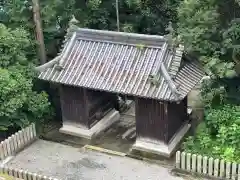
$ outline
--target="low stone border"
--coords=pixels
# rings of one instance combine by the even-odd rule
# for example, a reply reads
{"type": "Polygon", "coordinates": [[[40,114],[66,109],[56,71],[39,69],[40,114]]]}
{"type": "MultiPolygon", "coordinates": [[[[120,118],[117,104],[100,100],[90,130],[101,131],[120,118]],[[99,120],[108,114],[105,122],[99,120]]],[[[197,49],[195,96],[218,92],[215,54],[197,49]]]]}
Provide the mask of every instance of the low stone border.
{"type": "Polygon", "coordinates": [[[0,160],[3,160],[9,156],[11,156],[15,154],[23,149],[31,143],[37,138],[35,124],[31,124],[31,125],[19,131],[6,139],[0,143],[0,160]]]}
{"type": "Polygon", "coordinates": [[[215,159],[214,158],[205,156],[188,153],[178,151],[176,154],[176,169],[183,171],[200,175],[207,176],[215,178],[228,179],[236,180],[240,180],[240,164],[239,164],[232,162],[227,162],[223,160],[215,159]]]}

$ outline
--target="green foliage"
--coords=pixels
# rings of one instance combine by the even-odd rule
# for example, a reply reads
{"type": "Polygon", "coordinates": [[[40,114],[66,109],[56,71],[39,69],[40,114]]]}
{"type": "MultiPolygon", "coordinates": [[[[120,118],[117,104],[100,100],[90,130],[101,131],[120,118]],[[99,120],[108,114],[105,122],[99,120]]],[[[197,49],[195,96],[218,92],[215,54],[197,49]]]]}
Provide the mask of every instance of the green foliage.
{"type": "Polygon", "coordinates": [[[207,80],[202,83],[201,92],[201,96],[205,106],[207,108],[213,107],[224,104],[224,103],[226,100],[227,93],[225,88],[223,84],[220,83],[218,79],[213,79],[215,80],[207,80]]]}
{"type": "Polygon", "coordinates": [[[2,24],[0,24],[0,52],[1,56],[0,61],[0,66],[4,68],[14,65],[18,64],[21,65],[25,65],[29,63],[27,57],[27,53],[31,44],[30,40],[27,38],[28,36],[27,32],[20,28],[17,28],[13,30],[9,30],[7,27],[2,24]]]}
{"type": "Polygon", "coordinates": [[[50,105],[48,101],[48,97],[46,93],[42,92],[38,93],[32,90],[33,86],[34,73],[31,65],[34,61],[27,57],[28,53],[29,47],[31,47],[31,42],[28,37],[28,34],[23,29],[19,28],[13,30],[8,28],[2,24],[0,24],[0,50],[1,54],[0,59],[0,130],[7,130],[9,126],[18,127],[22,127],[29,124],[31,122],[38,122],[43,120],[51,115],[50,105]]]}
{"type": "MultiPolygon", "coordinates": [[[[73,14],[79,21],[78,26],[96,29],[100,29],[117,30],[116,21],[115,1],[109,0],[89,0],[85,1],[69,0],[41,0],[40,3],[41,17],[43,26],[45,42],[48,56],[54,57],[58,51],[59,47],[68,27],[68,23],[73,14]]],[[[119,0],[119,9],[120,25],[121,31],[145,33],[150,34],[165,34],[165,29],[170,21],[175,23],[177,19],[176,8],[180,0],[175,0],[153,1],[147,0],[143,1],[137,0],[119,0]]],[[[27,31],[31,33],[31,39],[34,39],[34,29],[32,11],[32,0],[9,0],[2,2],[3,11],[0,20],[9,27],[18,27],[23,26],[27,31]]]]}
{"type": "Polygon", "coordinates": [[[240,162],[240,151],[239,153],[240,145],[240,106],[227,105],[222,106],[217,108],[213,108],[209,109],[206,113],[205,121],[201,124],[199,126],[195,137],[189,137],[184,144],[184,149],[189,152],[194,153],[206,155],[214,157],[219,158],[219,157],[228,161],[240,162]]]}
{"type": "Polygon", "coordinates": [[[179,19],[178,26],[178,30],[179,36],[186,48],[187,52],[194,53],[198,56],[205,66],[206,72],[214,78],[235,77],[240,71],[238,70],[239,62],[239,54],[240,28],[239,22],[240,6],[233,0],[228,1],[218,0],[202,0],[204,1],[196,0],[184,0],[181,4],[178,10],[179,19]]]}
{"type": "Polygon", "coordinates": [[[201,92],[205,105],[205,116],[204,121],[199,127],[194,137],[188,138],[184,145],[185,150],[190,152],[212,156],[225,159],[229,161],[235,161],[240,162],[240,129],[239,98],[240,51],[240,5],[239,0],[231,0],[227,1],[221,0],[183,0],[178,9],[178,15],[179,19],[177,31],[177,36],[185,46],[187,53],[193,54],[199,58],[204,65],[206,73],[212,78],[205,82],[202,87],[201,92]]]}
{"type": "Polygon", "coordinates": [[[15,69],[14,71],[5,69],[0,69],[0,125],[0,129],[6,129],[10,126],[18,126],[22,127],[29,124],[30,122],[41,121],[44,116],[49,114],[49,107],[48,98],[47,94],[43,92],[39,94],[31,90],[33,85],[31,81],[25,77],[25,75],[15,69]]]}

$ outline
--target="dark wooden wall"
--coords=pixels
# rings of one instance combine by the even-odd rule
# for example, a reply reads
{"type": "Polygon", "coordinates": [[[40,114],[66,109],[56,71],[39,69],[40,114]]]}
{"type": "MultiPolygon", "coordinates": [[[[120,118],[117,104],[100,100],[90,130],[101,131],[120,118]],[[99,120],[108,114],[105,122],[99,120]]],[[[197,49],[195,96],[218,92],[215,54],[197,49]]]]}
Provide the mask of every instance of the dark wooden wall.
{"type": "Polygon", "coordinates": [[[166,141],[165,132],[167,120],[167,104],[161,103],[155,100],[152,100],[140,98],[136,98],[135,102],[135,106],[136,126],[136,132],[138,137],[145,137],[150,138],[156,140],[161,140],[166,141]]]}
{"type": "Polygon", "coordinates": [[[188,116],[187,115],[187,98],[184,99],[184,100],[178,103],[174,102],[168,104],[168,125],[167,138],[168,142],[173,136],[180,128],[184,123],[186,121],[187,121],[188,116]]]}
{"type": "Polygon", "coordinates": [[[88,118],[86,106],[86,92],[83,88],[79,88],[70,86],[62,85],[60,88],[60,96],[61,106],[62,116],[63,122],[67,122],[79,124],[88,128],[88,118]]]}
{"type": "Polygon", "coordinates": [[[116,95],[109,93],[97,91],[90,90],[82,88],[70,86],[62,85],[60,89],[61,108],[63,121],[67,122],[71,122],[86,127],[88,130],[94,124],[98,121],[108,112],[114,107],[114,103],[116,102],[116,95]]]}
{"type": "Polygon", "coordinates": [[[162,102],[155,100],[139,98],[136,98],[135,103],[136,103],[135,107],[136,117],[136,129],[137,135],[138,137],[142,137],[149,138],[153,140],[160,140],[166,142],[164,143],[168,143],[177,131],[183,124],[187,117],[186,99],[178,104],[179,103],[162,102]]]}

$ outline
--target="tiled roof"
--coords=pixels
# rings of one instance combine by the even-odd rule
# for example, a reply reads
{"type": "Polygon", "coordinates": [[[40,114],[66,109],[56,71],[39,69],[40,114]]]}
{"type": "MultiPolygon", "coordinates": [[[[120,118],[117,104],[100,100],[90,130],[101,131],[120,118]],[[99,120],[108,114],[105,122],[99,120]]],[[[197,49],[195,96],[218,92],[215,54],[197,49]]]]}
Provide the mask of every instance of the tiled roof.
{"type": "Polygon", "coordinates": [[[201,66],[197,61],[191,60],[189,62],[189,60],[183,65],[182,66],[174,79],[174,81],[178,89],[181,93],[182,98],[183,97],[187,96],[187,95],[201,80],[205,74],[201,67],[201,66]]]}
{"type": "Polygon", "coordinates": [[[84,29],[79,28],[70,34],[70,38],[66,41],[63,49],[60,55],[58,63],[49,67],[40,73],[39,78],[51,82],[111,92],[162,100],[176,101],[182,98],[201,80],[203,74],[199,67],[191,63],[181,68],[182,52],[181,47],[172,53],[164,37],[158,36],[137,34],[96,30],[84,29]]]}

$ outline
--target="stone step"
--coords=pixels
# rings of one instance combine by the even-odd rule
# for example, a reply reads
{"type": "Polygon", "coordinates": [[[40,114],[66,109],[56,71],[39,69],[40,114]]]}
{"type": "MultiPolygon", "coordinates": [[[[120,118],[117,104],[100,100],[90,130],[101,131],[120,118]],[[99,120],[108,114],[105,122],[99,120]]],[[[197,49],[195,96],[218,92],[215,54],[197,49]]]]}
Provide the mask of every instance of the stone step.
{"type": "Polygon", "coordinates": [[[133,139],[131,138],[132,136],[136,131],[136,127],[135,126],[129,129],[122,135],[122,139],[127,139],[130,135],[130,139],[133,139]]]}

